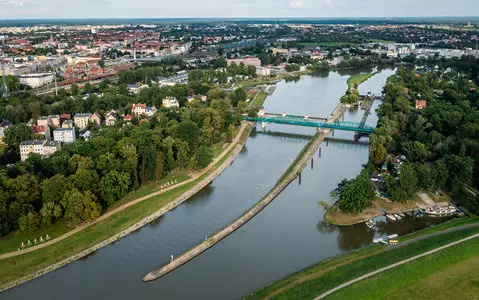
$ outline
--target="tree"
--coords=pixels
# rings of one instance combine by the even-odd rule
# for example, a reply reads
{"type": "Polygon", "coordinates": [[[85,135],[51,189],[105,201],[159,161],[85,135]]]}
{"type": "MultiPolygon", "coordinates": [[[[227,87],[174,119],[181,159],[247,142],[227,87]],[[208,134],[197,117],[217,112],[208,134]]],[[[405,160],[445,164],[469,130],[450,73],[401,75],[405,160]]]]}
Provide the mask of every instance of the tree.
{"type": "Polygon", "coordinates": [[[182,140],[187,142],[191,148],[195,149],[199,139],[201,135],[201,130],[198,125],[194,122],[190,121],[182,121],[176,128],[176,136],[182,140]]]}
{"type": "Polygon", "coordinates": [[[124,172],[111,171],[101,180],[100,185],[100,189],[102,197],[108,205],[112,205],[115,202],[123,197],[128,191],[129,187],[131,183],[130,179],[130,175],[128,173],[124,172]]]}
{"type": "Polygon", "coordinates": [[[236,107],[239,101],[245,101],[247,98],[247,94],[244,88],[237,88],[230,96],[233,106],[235,106],[236,107]]]}
{"type": "Polygon", "coordinates": [[[105,61],[102,59],[98,61],[98,63],[101,68],[105,68],[105,61]]]}
{"type": "Polygon", "coordinates": [[[81,191],[96,191],[98,187],[99,177],[96,171],[94,170],[79,169],[75,174],[70,177],[72,180],[76,188],[81,191]]]}
{"type": "Polygon", "coordinates": [[[20,125],[16,125],[9,127],[5,130],[3,142],[7,144],[9,146],[17,151],[19,151],[19,147],[20,143],[24,141],[33,139],[33,135],[31,129],[25,124],[18,124],[20,125]]]}
{"type": "Polygon", "coordinates": [[[384,145],[384,138],[385,137],[374,134],[371,135],[370,152],[370,157],[371,161],[374,165],[378,166],[382,165],[385,161],[387,157],[387,150],[385,146],[384,145]]]}
{"type": "Polygon", "coordinates": [[[33,231],[39,228],[40,223],[40,219],[37,213],[33,212],[29,212],[29,213],[23,216],[19,219],[19,227],[22,232],[28,232],[33,231]]]}
{"type": "Polygon", "coordinates": [[[45,204],[50,202],[55,203],[59,203],[63,197],[65,193],[73,188],[73,183],[67,178],[61,174],[57,174],[52,177],[43,180],[40,186],[41,186],[42,202],[45,204]]]}
{"type": "Polygon", "coordinates": [[[360,175],[349,183],[341,192],[339,196],[339,206],[342,211],[348,213],[358,213],[368,207],[372,206],[372,201],[376,195],[376,188],[369,178],[364,175],[360,175]]]}
{"type": "Polygon", "coordinates": [[[12,180],[12,184],[11,184],[13,191],[14,196],[19,203],[26,204],[35,204],[40,198],[40,188],[38,180],[36,176],[30,173],[25,173],[12,180]]]}
{"type": "Polygon", "coordinates": [[[65,217],[69,226],[73,227],[82,223],[83,222],[90,222],[99,217],[100,216],[101,208],[100,204],[97,203],[97,199],[91,192],[87,191],[83,193],[76,189],[72,189],[65,194],[62,201],[62,205],[65,210],[65,217]]]}
{"type": "Polygon", "coordinates": [[[44,226],[49,226],[57,220],[63,216],[63,211],[59,201],[58,200],[58,204],[54,202],[50,202],[44,203],[40,212],[41,217],[41,221],[44,226]]]}
{"type": "Polygon", "coordinates": [[[197,163],[197,167],[200,169],[202,169],[208,166],[213,160],[213,152],[210,148],[202,146],[198,149],[196,159],[197,163]]]}

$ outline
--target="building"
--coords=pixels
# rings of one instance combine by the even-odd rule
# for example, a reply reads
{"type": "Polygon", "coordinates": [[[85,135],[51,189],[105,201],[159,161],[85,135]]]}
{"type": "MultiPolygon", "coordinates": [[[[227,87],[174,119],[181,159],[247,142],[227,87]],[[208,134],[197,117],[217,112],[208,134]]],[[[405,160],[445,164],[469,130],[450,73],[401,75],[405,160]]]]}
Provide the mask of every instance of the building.
{"type": "Polygon", "coordinates": [[[150,117],[154,115],[157,111],[156,107],[154,106],[148,107],[150,106],[146,106],[146,104],[133,104],[132,107],[132,111],[135,116],[142,116],[142,115],[150,117]]]}
{"type": "Polygon", "coordinates": [[[46,126],[35,125],[31,127],[31,130],[34,135],[40,135],[44,138],[43,139],[49,140],[51,139],[51,135],[49,126],[48,125],[46,126]]]}
{"type": "Polygon", "coordinates": [[[42,117],[44,116],[40,117],[39,117],[37,121],[37,125],[40,126],[49,126],[49,118],[47,117],[42,117]]]}
{"type": "Polygon", "coordinates": [[[66,120],[70,120],[71,119],[71,115],[69,114],[61,114],[60,117],[60,121],[63,122],[66,120]]]}
{"type": "Polygon", "coordinates": [[[74,125],[80,129],[85,129],[89,125],[90,113],[76,113],[74,117],[74,125]]]}
{"type": "Polygon", "coordinates": [[[416,100],[416,104],[415,107],[417,110],[421,110],[427,108],[427,101],[425,100],[416,100]]]}
{"type": "Polygon", "coordinates": [[[58,115],[52,115],[48,116],[49,121],[49,125],[56,128],[60,127],[60,116],[58,115]]]}
{"type": "Polygon", "coordinates": [[[92,124],[100,125],[101,123],[101,116],[96,112],[94,112],[94,113],[90,115],[89,122],[92,124]]]}
{"type": "Polygon", "coordinates": [[[242,63],[243,63],[248,66],[262,67],[261,66],[261,61],[259,58],[251,57],[247,57],[249,58],[235,59],[228,59],[227,62],[228,65],[235,63],[238,65],[242,63]]]}
{"type": "Polygon", "coordinates": [[[131,124],[131,122],[134,117],[131,115],[128,114],[123,117],[123,122],[124,120],[127,124],[131,124]]]}
{"type": "Polygon", "coordinates": [[[73,121],[71,120],[65,120],[62,124],[61,128],[73,128],[73,121]]]}
{"type": "Polygon", "coordinates": [[[55,77],[54,73],[38,73],[34,74],[27,74],[19,76],[20,83],[30,86],[34,88],[53,82],[55,77]]]}
{"type": "Polygon", "coordinates": [[[118,119],[116,112],[112,110],[113,111],[108,112],[105,116],[105,122],[106,126],[111,126],[115,125],[115,124],[118,119]]]}
{"type": "Polygon", "coordinates": [[[174,107],[179,108],[179,103],[176,97],[167,97],[162,100],[162,105],[167,108],[171,108],[174,107]]]}
{"type": "Polygon", "coordinates": [[[270,68],[260,67],[256,67],[256,74],[259,76],[270,76],[271,74],[271,70],[270,68]]]}
{"type": "Polygon", "coordinates": [[[55,141],[66,143],[70,143],[75,141],[76,139],[75,127],[71,128],[59,128],[53,131],[54,138],[54,142],[55,141]]]}
{"type": "Polygon", "coordinates": [[[43,157],[48,157],[57,151],[61,148],[60,142],[51,141],[43,140],[29,140],[27,141],[23,141],[20,145],[20,149],[21,161],[25,161],[32,152],[43,157]]]}

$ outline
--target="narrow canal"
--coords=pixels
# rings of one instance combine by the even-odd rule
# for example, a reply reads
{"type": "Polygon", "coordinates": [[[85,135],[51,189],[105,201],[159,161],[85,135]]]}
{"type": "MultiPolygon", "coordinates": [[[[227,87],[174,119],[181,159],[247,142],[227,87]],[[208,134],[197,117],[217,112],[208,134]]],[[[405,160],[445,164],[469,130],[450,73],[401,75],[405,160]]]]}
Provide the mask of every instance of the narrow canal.
{"type": "MultiPolygon", "coordinates": [[[[368,157],[367,139],[357,144],[352,143],[354,133],[338,132],[321,146],[321,159],[317,153],[313,165],[309,165],[302,173],[302,182],[296,180],[269,206],[251,221],[217,245],[189,263],[160,279],[150,283],[142,283],[142,277],[151,270],[169,261],[171,255],[179,255],[231,222],[263,197],[272,187],[314,133],[315,129],[275,125],[267,125],[265,132],[253,132],[241,154],[227,170],[193,198],[153,223],[87,257],[39,278],[0,294],[0,299],[144,299],[148,298],[175,299],[238,299],[263,286],[321,260],[371,243],[374,236],[386,233],[404,234],[440,221],[438,218],[394,223],[380,223],[375,231],[369,231],[364,224],[341,228],[323,222],[324,209],[317,203],[322,200],[332,203],[329,194],[341,179],[357,176],[368,157]]],[[[327,77],[306,77],[295,83],[280,82],[274,94],[267,99],[265,106],[269,112],[328,117],[346,90],[347,77],[332,73],[327,77]]],[[[370,91],[379,94],[388,76],[394,72],[389,70],[376,75],[360,87],[363,93],[370,91]]],[[[360,121],[364,110],[346,112],[345,121],[360,121]]],[[[368,125],[375,125],[377,118],[373,112],[368,119],[368,125]]]]}

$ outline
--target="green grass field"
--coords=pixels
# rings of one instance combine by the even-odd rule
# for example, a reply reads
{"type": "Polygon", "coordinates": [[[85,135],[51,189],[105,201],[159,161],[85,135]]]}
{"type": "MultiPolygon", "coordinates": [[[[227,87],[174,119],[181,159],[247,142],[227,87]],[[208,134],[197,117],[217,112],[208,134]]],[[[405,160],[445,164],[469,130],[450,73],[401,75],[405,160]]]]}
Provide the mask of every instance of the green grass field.
{"type": "Polygon", "coordinates": [[[428,238],[411,244],[406,246],[384,251],[387,246],[379,245],[366,248],[324,261],[318,264],[285,278],[249,295],[246,299],[262,299],[266,297],[276,299],[310,299],[339,285],[350,280],[378,269],[441,246],[479,232],[479,228],[471,228],[462,230],[428,238]]]}
{"type": "Polygon", "coordinates": [[[479,294],[479,274],[478,270],[479,264],[479,239],[474,239],[441,251],[431,255],[387,271],[343,289],[331,295],[327,299],[423,299],[477,299],[479,294]]]}
{"type": "Polygon", "coordinates": [[[256,94],[253,101],[251,101],[250,106],[254,107],[258,107],[262,106],[268,95],[268,93],[264,91],[260,91],[257,95],[256,94]]]}
{"type": "Polygon", "coordinates": [[[375,74],[369,73],[362,73],[360,74],[352,75],[347,81],[348,88],[350,89],[355,87],[355,85],[359,86],[361,83],[367,80],[375,74]]]}

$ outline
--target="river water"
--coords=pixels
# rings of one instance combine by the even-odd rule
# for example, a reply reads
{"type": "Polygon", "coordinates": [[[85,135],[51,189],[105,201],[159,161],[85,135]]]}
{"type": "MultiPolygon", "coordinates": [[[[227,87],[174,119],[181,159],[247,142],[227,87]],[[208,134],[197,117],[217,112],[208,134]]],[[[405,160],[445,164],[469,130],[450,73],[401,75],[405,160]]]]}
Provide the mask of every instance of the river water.
{"type": "MultiPolygon", "coordinates": [[[[231,222],[261,199],[272,187],[314,133],[315,129],[268,124],[264,132],[253,132],[241,153],[230,167],[210,184],[191,199],[151,224],[87,257],[48,274],[0,294],[0,299],[157,299],[239,299],[263,286],[317,262],[348,250],[369,245],[375,236],[396,233],[400,235],[437,223],[440,219],[420,219],[393,223],[379,222],[376,230],[368,230],[364,224],[347,227],[337,227],[323,222],[324,209],[317,203],[322,200],[332,204],[329,194],[341,179],[355,177],[369,157],[367,138],[355,144],[351,132],[337,132],[321,145],[321,158],[317,152],[313,164],[303,169],[301,181],[296,180],[264,210],[243,227],[202,255],[159,280],[148,283],[142,283],[143,276],[155,268],[169,261],[171,255],[179,255],[231,222]]],[[[299,82],[279,82],[275,93],[266,100],[265,107],[269,112],[328,117],[346,90],[347,77],[331,72],[327,78],[304,76],[299,82]]],[[[386,70],[368,80],[360,86],[361,93],[372,92],[379,95],[386,80],[394,71],[386,70]]],[[[364,110],[346,111],[345,120],[360,122],[364,110]]],[[[375,126],[377,118],[373,112],[366,123],[375,126]]],[[[380,104],[376,100],[374,109],[380,104]]]]}

